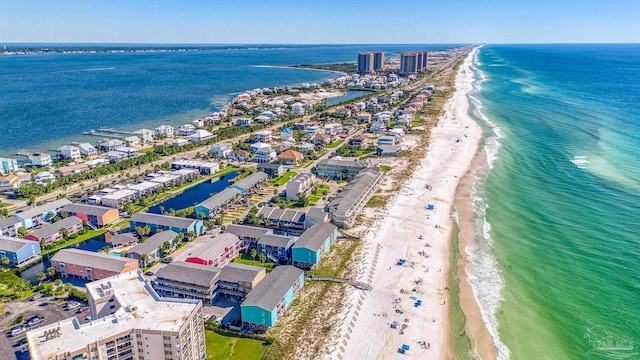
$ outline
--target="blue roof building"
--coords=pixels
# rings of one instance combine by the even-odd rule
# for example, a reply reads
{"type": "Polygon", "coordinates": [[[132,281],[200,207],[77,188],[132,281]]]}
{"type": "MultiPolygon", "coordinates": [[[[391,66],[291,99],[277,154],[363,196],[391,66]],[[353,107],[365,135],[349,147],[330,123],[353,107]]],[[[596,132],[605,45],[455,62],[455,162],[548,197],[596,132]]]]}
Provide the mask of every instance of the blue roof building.
{"type": "Polygon", "coordinates": [[[4,236],[0,235],[0,259],[4,257],[9,258],[9,267],[17,267],[29,260],[41,254],[41,248],[39,242],[26,240],[18,238],[4,236]]]}

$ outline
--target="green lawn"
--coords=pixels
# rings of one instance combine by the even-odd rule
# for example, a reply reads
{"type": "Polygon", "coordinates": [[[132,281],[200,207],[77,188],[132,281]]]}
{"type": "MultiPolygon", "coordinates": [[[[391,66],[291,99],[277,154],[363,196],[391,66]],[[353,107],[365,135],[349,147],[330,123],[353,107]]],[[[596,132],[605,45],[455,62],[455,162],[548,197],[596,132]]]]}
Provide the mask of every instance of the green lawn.
{"type": "Polygon", "coordinates": [[[308,197],[309,205],[310,206],[315,206],[316,203],[321,199],[323,195],[319,195],[313,194],[315,195],[311,195],[308,197]]]}
{"type": "Polygon", "coordinates": [[[258,340],[221,335],[207,329],[205,333],[207,355],[206,360],[260,360],[268,347],[258,340]]]}
{"type": "Polygon", "coordinates": [[[324,146],[324,148],[329,148],[329,149],[338,147],[339,145],[343,143],[343,140],[337,140],[329,144],[324,146]]]}
{"type": "Polygon", "coordinates": [[[281,176],[275,179],[270,179],[269,181],[272,185],[276,186],[280,186],[286,184],[290,179],[296,175],[298,173],[288,170],[281,176]]]}
{"type": "MultiPolygon", "coordinates": [[[[252,260],[249,254],[243,253],[242,252],[241,256],[233,260],[233,262],[260,267],[264,267],[265,268],[267,272],[271,272],[274,268],[276,265],[273,263],[268,261],[263,264],[259,262],[261,261],[256,260],[252,260]]],[[[258,259],[258,257],[255,258],[258,259]]]]}
{"type": "Polygon", "coordinates": [[[213,178],[223,176],[221,175],[225,175],[231,172],[238,171],[240,168],[230,165],[227,165],[227,166],[217,172],[212,175],[213,178]]]}
{"type": "Polygon", "coordinates": [[[105,228],[94,230],[87,228],[89,230],[85,234],[81,235],[74,239],[61,240],[54,243],[54,246],[48,249],[42,251],[43,255],[50,253],[77,243],[100,235],[105,233],[108,230],[105,228]]]}

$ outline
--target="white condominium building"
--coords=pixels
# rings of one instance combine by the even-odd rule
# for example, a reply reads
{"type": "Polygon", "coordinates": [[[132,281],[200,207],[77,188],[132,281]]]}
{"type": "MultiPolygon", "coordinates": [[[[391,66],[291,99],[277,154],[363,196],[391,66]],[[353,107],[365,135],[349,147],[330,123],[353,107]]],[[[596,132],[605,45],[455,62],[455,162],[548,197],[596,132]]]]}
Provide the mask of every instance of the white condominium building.
{"type": "Polygon", "coordinates": [[[73,360],[77,359],[98,360],[200,360],[206,357],[206,353],[202,303],[198,300],[160,298],[142,274],[141,270],[111,277],[90,283],[86,285],[93,322],[82,324],[74,317],[32,330],[27,333],[28,346],[31,360],[73,360]]]}

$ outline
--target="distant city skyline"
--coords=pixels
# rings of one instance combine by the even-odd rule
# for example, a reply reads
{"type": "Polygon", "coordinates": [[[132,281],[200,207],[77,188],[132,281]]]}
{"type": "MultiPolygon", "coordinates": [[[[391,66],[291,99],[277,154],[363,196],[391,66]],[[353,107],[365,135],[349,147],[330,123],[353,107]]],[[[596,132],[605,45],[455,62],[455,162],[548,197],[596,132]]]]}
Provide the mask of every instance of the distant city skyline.
{"type": "Polygon", "coordinates": [[[598,1],[542,0],[531,2],[504,0],[475,1],[471,0],[437,1],[417,1],[401,0],[393,2],[377,0],[302,2],[288,0],[235,2],[213,2],[196,0],[176,1],[163,0],[155,1],[47,1],[25,0],[18,1],[0,0],[0,43],[166,43],[223,44],[365,44],[400,43],[541,43],[640,42],[640,22],[636,20],[640,10],[640,2],[627,0],[598,1]]]}

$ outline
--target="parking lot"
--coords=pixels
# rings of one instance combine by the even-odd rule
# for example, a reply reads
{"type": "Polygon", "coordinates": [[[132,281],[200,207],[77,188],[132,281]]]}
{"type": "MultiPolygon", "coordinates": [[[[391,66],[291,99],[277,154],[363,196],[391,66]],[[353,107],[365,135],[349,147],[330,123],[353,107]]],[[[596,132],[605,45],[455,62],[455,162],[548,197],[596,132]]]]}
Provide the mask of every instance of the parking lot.
{"type": "Polygon", "coordinates": [[[12,327],[8,327],[21,315],[25,320],[37,317],[42,318],[43,321],[27,329],[29,330],[53,323],[73,316],[77,316],[81,322],[89,313],[88,309],[80,313],[76,311],[83,306],[73,310],[66,310],[64,306],[66,300],[53,297],[43,297],[33,301],[27,300],[19,302],[11,302],[7,303],[3,306],[4,314],[0,316],[0,327],[5,330],[0,339],[0,359],[14,359],[21,360],[29,358],[28,352],[22,353],[21,350],[26,344],[25,333],[12,336],[12,327]]]}

